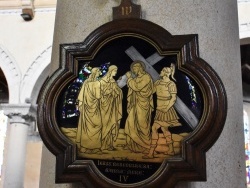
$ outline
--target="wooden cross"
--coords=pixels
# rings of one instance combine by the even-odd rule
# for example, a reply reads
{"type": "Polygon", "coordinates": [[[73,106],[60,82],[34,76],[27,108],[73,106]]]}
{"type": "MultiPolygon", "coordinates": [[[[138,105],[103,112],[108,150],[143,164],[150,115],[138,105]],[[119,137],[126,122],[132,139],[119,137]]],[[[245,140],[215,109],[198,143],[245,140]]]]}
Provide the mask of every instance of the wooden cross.
{"type": "Polygon", "coordinates": [[[120,5],[117,7],[113,7],[113,17],[114,21],[115,19],[132,18],[141,18],[141,6],[133,3],[132,0],[122,0],[120,5]]]}

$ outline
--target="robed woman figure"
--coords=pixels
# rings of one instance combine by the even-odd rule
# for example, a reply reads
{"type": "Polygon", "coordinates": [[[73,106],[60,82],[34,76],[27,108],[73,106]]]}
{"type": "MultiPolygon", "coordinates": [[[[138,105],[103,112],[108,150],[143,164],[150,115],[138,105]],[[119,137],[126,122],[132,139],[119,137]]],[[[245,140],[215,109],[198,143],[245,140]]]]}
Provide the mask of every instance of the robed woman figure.
{"type": "Polygon", "coordinates": [[[104,77],[100,80],[101,86],[101,97],[100,104],[102,120],[103,127],[102,128],[102,150],[108,150],[110,151],[115,150],[114,145],[114,141],[117,139],[120,125],[120,121],[122,117],[122,91],[118,86],[116,82],[113,77],[117,74],[117,70],[118,70],[117,66],[113,65],[111,65],[108,70],[108,71],[104,77]]]}
{"type": "Polygon", "coordinates": [[[101,89],[100,83],[97,79],[100,75],[101,71],[97,68],[93,68],[90,75],[88,79],[86,79],[82,86],[78,96],[80,116],[79,117],[77,132],[76,139],[77,146],[80,153],[85,153],[92,154],[97,153],[97,154],[101,153],[102,131],[102,123],[100,107],[101,89]]]}

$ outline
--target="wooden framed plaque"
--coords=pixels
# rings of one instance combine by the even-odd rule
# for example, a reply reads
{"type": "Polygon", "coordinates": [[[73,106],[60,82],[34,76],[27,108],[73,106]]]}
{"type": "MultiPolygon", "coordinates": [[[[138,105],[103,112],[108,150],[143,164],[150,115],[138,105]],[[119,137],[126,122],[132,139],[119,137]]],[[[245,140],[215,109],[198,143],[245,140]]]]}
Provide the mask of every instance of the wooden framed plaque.
{"type": "Polygon", "coordinates": [[[165,29],[154,23],[140,18],[140,6],[123,0],[120,6],[114,8],[114,20],[101,26],[92,32],[83,42],[60,45],[60,67],[46,82],[40,94],[38,109],[38,125],[41,137],[47,147],[56,157],[56,183],[81,182],[86,187],[174,187],[178,181],[206,181],[206,152],[217,140],[223,128],[227,112],[227,103],[225,89],[220,79],[213,69],[204,60],[199,57],[198,44],[198,35],[194,34],[186,35],[172,35],[165,29]]]}

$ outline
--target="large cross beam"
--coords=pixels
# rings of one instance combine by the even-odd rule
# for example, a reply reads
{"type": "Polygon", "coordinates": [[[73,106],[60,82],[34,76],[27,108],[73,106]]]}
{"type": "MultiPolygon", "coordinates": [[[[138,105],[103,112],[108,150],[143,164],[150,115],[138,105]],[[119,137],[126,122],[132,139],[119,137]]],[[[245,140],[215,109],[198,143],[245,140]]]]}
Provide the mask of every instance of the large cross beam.
{"type": "MultiPolygon", "coordinates": [[[[141,60],[146,62],[150,62],[151,68],[150,66],[146,66],[145,64],[145,67],[147,72],[152,69],[151,67],[165,57],[159,55],[157,52],[153,54],[145,60],[141,55],[139,57],[139,52],[138,52],[135,54],[134,52],[137,50],[133,47],[131,47],[125,51],[128,54],[132,54],[132,53],[134,54],[132,58],[132,55],[130,58],[135,60],[138,59],[136,60],[141,60]],[[138,54],[138,58],[137,56],[138,54]]],[[[122,88],[126,85],[127,81],[127,79],[126,75],[123,75],[117,82],[118,86],[121,88],[122,88]]],[[[154,69],[154,75],[153,79],[155,82],[158,78],[159,80],[159,75],[154,69]]]]}
{"type": "MultiPolygon", "coordinates": [[[[145,68],[147,72],[151,75],[153,80],[155,81],[159,79],[159,75],[157,71],[154,69],[152,65],[156,64],[159,61],[164,57],[161,56],[157,53],[153,54],[153,55],[146,59],[132,46],[125,51],[125,52],[133,61],[138,60],[142,61],[145,65],[145,68]]],[[[196,116],[193,113],[177,95],[177,99],[174,105],[175,108],[179,113],[192,129],[195,129],[198,124],[198,120],[196,116]]],[[[126,76],[124,76],[123,75],[122,80],[123,85],[125,81],[126,84],[126,76]]]]}

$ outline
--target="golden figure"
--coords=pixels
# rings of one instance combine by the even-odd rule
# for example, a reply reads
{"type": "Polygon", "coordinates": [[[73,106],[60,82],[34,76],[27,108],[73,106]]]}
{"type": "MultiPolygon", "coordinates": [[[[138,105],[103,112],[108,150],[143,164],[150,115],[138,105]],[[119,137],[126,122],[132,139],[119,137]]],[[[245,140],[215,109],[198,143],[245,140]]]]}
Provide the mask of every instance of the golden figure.
{"type": "Polygon", "coordinates": [[[127,85],[129,89],[128,91],[127,100],[128,101],[127,106],[128,118],[127,116],[125,127],[126,140],[126,144],[125,148],[127,148],[134,152],[144,152],[149,150],[151,141],[150,132],[151,113],[153,110],[153,100],[152,96],[153,92],[153,82],[151,76],[146,72],[144,67],[144,63],[140,61],[136,61],[131,64],[131,70],[135,76],[133,79],[131,72],[127,72],[126,75],[128,79],[127,81],[127,85]]]}
{"type": "Polygon", "coordinates": [[[173,143],[172,136],[168,129],[169,126],[178,126],[182,124],[177,120],[179,119],[177,114],[173,106],[175,103],[177,95],[177,90],[175,82],[174,84],[175,79],[174,78],[175,68],[173,64],[170,65],[172,66],[163,68],[160,74],[161,78],[154,83],[154,92],[156,92],[157,96],[157,103],[156,114],[154,119],[154,123],[152,127],[152,137],[150,149],[149,154],[145,156],[142,157],[145,158],[154,158],[154,153],[159,137],[158,129],[162,128],[161,129],[166,139],[166,141],[168,148],[169,148],[167,153],[166,154],[170,155],[174,155],[173,143]],[[171,75],[172,81],[170,78],[171,75]]]}
{"type": "Polygon", "coordinates": [[[117,138],[120,125],[120,121],[122,117],[122,91],[118,86],[116,82],[113,78],[117,73],[117,66],[113,65],[111,65],[108,70],[108,71],[104,77],[100,80],[101,86],[101,102],[100,104],[102,120],[103,127],[102,128],[102,150],[106,149],[111,151],[115,149],[113,145],[113,143],[117,138]]]}
{"type": "Polygon", "coordinates": [[[97,68],[93,68],[89,77],[83,84],[78,96],[79,104],[79,109],[80,113],[76,137],[76,141],[79,151],[83,153],[101,153],[102,125],[101,113],[100,108],[100,102],[101,94],[100,83],[97,79],[100,75],[101,71],[97,68]]]}

